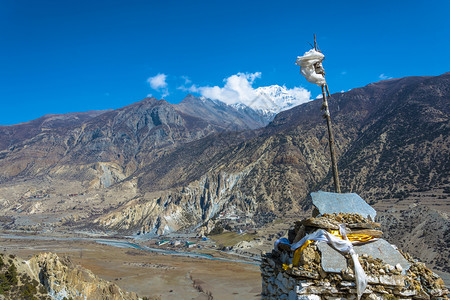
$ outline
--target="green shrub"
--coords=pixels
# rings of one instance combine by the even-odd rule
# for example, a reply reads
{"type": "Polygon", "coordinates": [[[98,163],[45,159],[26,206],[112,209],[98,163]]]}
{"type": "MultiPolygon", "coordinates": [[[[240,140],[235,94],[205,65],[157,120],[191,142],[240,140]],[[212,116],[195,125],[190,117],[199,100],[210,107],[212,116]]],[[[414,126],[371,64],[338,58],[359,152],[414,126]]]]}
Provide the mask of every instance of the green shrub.
{"type": "Polygon", "coordinates": [[[220,224],[216,224],[214,228],[211,230],[210,235],[214,235],[223,233],[224,229],[220,224]]]}
{"type": "Polygon", "coordinates": [[[11,264],[9,268],[8,269],[5,274],[6,278],[8,281],[10,285],[16,285],[18,281],[17,276],[17,270],[14,264],[11,264]]]}
{"type": "Polygon", "coordinates": [[[30,282],[26,282],[21,288],[21,294],[24,300],[32,300],[36,298],[34,296],[37,292],[37,290],[35,286],[33,286],[30,282]]]}
{"type": "Polygon", "coordinates": [[[10,284],[4,273],[0,273],[0,294],[3,294],[10,289],[10,284]]]}

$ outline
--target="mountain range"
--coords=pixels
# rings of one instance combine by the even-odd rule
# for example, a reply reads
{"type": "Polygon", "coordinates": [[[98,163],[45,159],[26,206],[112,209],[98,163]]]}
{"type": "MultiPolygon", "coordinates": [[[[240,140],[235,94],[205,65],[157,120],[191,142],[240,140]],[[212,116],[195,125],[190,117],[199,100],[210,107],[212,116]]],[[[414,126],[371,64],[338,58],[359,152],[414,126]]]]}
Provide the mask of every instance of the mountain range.
{"type": "MultiPolygon", "coordinates": [[[[206,233],[217,223],[219,214],[231,213],[241,216],[251,226],[258,228],[276,219],[298,218],[310,208],[309,192],[332,189],[327,130],[321,115],[321,98],[294,107],[294,101],[280,89],[273,87],[260,92],[270,99],[272,94],[282,100],[279,111],[253,109],[242,105],[227,105],[219,101],[188,95],[179,105],[149,98],[116,110],[58,115],[48,115],[36,120],[11,126],[0,126],[0,207],[5,213],[4,226],[11,228],[38,226],[98,228],[133,233],[163,234],[181,230],[194,230],[206,233]]],[[[431,210],[443,236],[449,231],[447,194],[450,190],[449,125],[450,72],[439,76],[410,77],[381,81],[343,93],[333,94],[329,99],[342,192],[357,192],[378,209],[385,208],[380,215],[386,222],[385,226],[402,226],[402,215],[390,210],[402,204],[424,204],[431,210]]],[[[447,251],[428,259],[439,267],[438,258],[447,256],[450,241],[446,240],[447,251]]],[[[397,229],[396,236],[408,233],[397,229]]]]}

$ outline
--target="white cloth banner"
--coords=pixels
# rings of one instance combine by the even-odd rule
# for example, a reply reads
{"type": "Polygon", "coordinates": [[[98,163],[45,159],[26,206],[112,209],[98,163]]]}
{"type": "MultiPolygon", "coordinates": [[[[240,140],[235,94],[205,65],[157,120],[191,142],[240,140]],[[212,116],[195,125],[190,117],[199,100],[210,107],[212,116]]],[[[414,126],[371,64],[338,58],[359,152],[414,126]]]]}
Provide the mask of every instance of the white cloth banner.
{"type": "MultiPolygon", "coordinates": [[[[291,246],[291,250],[294,251],[299,248],[308,240],[312,240],[327,243],[337,250],[344,253],[349,253],[351,256],[353,261],[356,280],[356,284],[358,297],[359,300],[367,286],[368,281],[364,271],[360,263],[358,258],[358,254],[354,251],[352,242],[347,239],[344,227],[340,224],[340,235],[345,238],[343,239],[335,236],[326,231],[321,229],[314,232],[304,237],[298,242],[291,246]]],[[[357,242],[353,242],[354,244],[359,243],[357,242]]]]}
{"type": "Polygon", "coordinates": [[[316,71],[324,72],[323,65],[322,67],[322,62],[324,58],[323,54],[313,49],[311,49],[302,56],[297,58],[296,64],[301,67],[300,73],[310,82],[318,85],[319,86],[326,84],[325,78],[323,74],[319,73],[319,75],[316,71]]]}

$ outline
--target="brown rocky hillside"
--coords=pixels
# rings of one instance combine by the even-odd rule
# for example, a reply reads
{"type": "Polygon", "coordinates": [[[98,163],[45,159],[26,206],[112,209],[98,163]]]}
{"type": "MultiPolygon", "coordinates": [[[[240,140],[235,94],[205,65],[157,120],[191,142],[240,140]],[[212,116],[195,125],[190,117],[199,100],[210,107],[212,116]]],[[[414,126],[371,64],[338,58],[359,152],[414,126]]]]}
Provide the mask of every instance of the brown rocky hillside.
{"type": "MultiPolygon", "coordinates": [[[[49,129],[17,142],[11,147],[0,152],[0,205],[7,217],[9,227],[28,226],[30,218],[50,213],[54,216],[52,223],[56,226],[93,226],[136,233],[166,233],[182,229],[207,231],[212,228],[218,214],[225,211],[239,215],[249,226],[258,227],[277,218],[298,217],[309,207],[308,195],[311,191],[332,190],[329,170],[330,164],[326,126],[320,112],[321,100],[317,99],[278,114],[270,124],[258,130],[255,118],[214,102],[189,96],[179,106],[149,98],[129,106],[93,117],[64,131],[49,129]]],[[[344,93],[332,94],[330,106],[343,191],[354,191],[373,205],[397,205],[396,200],[408,200],[413,193],[440,191],[440,201],[434,202],[430,209],[439,208],[444,214],[448,213],[449,205],[442,191],[449,189],[449,122],[450,72],[437,77],[411,77],[382,81],[344,93]]],[[[413,204],[432,205],[426,197],[413,204]]],[[[398,227],[406,222],[399,218],[398,227]]],[[[448,224],[448,218],[442,217],[444,224],[448,224]]]]}

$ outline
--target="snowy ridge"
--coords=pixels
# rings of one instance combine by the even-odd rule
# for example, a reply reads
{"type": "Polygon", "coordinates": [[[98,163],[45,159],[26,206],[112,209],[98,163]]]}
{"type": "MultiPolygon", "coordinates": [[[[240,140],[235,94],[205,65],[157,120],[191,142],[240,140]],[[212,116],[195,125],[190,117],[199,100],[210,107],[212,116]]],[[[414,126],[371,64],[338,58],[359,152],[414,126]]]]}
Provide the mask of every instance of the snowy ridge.
{"type": "Polygon", "coordinates": [[[287,89],[285,86],[273,85],[270,86],[260,87],[255,90],[257,94],[261,97],[266,98],[265,104],[266,103],[268,104],[266,108],[260,108],[261,110],[265,110],[268,112],[275,113],[275,114],[280,112],[291,108],[305,102],[305,94],[303,89],[296,88],[292,89],[287,89]]]}
{"type": "MultiPolygon", "coordinates": [[[[196,99],[197,103],[208,106],[208,112],[211,112],[212,107],[220,110],[225,109],[225,106],[232,108],[240,117],[249,118],[260,123],[268,124],[278,113],[311,100],[311,93],[305,89],[300,87],[296,87],[289,89],[284,86],[274,85],[255,88],[251,87],[250,83],[244,80],[244,84],[238,84],[235,86],[227,86],[223,88],[216,87],[208,88],[208,96],[203,95],[199,97],[192,96],[188,96],[183,100],[182,104],[188,105],[189,99],[196,99]]],[[[191,110],[189,107],[184,107],[182,111],[191,110]]]]}
{"type": "Polygon", "coordinates": [[[242,112],[245,106],[256,112],[261,116],[274,115],[280,112],[311,100],[311,93],[307,90],[301,87],[287,88],[284,84],[283,86],[275,85],[254,88],[253,85],[256,79],[261,77],[261,72],[253,73],[239,73],[224,79],[224,86],[197,86],[193,84],[190,88],[181,88],[193,93],[197,93],[208,99],[216,99],[242,112]]]}
{"type": "Polygon", "coordinates": [[[242,111],[251,109],[259,115],[267,119],[271,120],[280,112],[301,104],[310,100],[310,92],[302,88],[297,88],[289,89],[284,86],[275,85],[260,87],[253,90],[254,99],[250,101],[246,101],[246,103],[241,102],[237,102],[229,105],[237,110],[242,111]]]}

